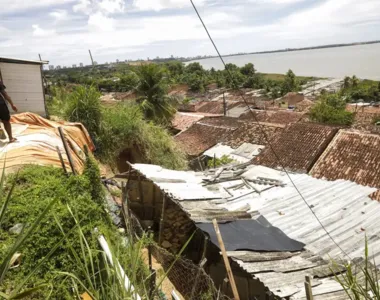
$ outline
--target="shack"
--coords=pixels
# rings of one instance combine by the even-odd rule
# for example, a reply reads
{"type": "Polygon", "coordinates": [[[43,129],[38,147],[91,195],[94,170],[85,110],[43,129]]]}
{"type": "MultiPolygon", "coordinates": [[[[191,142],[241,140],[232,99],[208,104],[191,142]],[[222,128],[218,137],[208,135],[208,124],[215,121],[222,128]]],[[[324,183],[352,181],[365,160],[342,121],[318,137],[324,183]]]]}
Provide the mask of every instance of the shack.
{"type": "MultiPolygon", "coordinates": [[[[379,257],[378,244],[375,238],[379,233],[378,218],[380,204],[369,197],[376,189],[362,186],[346,180],[328,181],[314,178],[306,174],[291,173],[290,176],[307,200],[310,207],[306,205],[294,188],[288,176],[283,172],[259,165],[254,166],[247,163],[205,172],[181,171],[168,170],[158,166],[138,164],[130,165],[128,196],[128,204],[141,220],[151,220],[158,235],[159,244],[176,254],[193,232],[201,233],[201,237],[195,235],[191,251],[188,256],[198,265],[202,260],[202,250],[205,237],[210,237],[206,253],[207,262],[203,267],[212,279],[217,289],[221,288],[227,295],[231,297],[231,287],[224,288],[226,275],[218,244],[211,222],[214,218],[218,220],[219,225],[241,299],[305,299],[304,277],[310,277],[314,299],[329,299],[340,300],[348,299],[341,285],[336,282],[334,275],[345,271],[344,265],[347,261],[347,254],[358,266],[363,262],[365,233],[369,236],[368,244],[374,255],[371,260],[378,261],[379,257]],[[311,209],[322,222],[326,229],[345,252],[338,248],[313,216],[311,209]],[[331,259],[338,263],[337,267],[332,263],[331,259]]],[[[194,283],[192,275],[185,284],[185,278],[179,278],[178,283],[191,288],[194,283]]],[[[169,278],[176,285],[169,272],[169,278]]],[[[188,293],[181,291],[184,296],[188,293]]]]}
{"type": "Polygon", "coordinates": [[[10,96],[20,112],[31,112],[44,117],[47,115],[45,103],[45,95],[42,77],[42,67],[44,64],[48,64],[48,61],[39,61],[25,60],[12,58],[0,57],[0,77],[7,89],[6,90],[10,96]]]}

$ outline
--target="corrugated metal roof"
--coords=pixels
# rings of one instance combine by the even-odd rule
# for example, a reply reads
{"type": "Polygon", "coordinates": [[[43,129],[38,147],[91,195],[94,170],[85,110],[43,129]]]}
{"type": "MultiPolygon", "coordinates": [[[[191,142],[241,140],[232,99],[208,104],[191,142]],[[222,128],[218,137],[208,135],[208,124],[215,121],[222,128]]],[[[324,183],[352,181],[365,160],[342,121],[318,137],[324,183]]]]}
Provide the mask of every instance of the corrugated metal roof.
{"type": "MultiPolygon", "coordinates": [[[[291,238],[305,243],[307,251],[295,253],[284,252],[278,253],[262,253],[247,251],[239,251],[229,252],[228,255],[250,274],[257,278],[275,294],[281,297],[291,297],[291,299],[305,299],[304,285],[305,275],[309,275],[313,278],[312,282],[314,299],[328,299],[335,300],[346,299],[341,287],[334,279],[329,263],[331,258],[338,261],[348,259],[328,236],[291,183],[286,173],[263,166],[247,165],[238,176],[233,176],[232,168],[220,174],[216,171],[206,173],[164,170],[160,166],[136,165],[132,166],[168,193],[177,196],[178,203],[194,221],[209,220],[216,217],[223,220],[246,218],[249,211],[253,218],[261,214],[274,226],[278,228],[291,238]],[[206,201],[195,201],[195,194],[197,199],[210,199],[206,201]]],[[[380,263],[380,203],[368,197],[377,189],[364,186],[345,180],[329,181],[314,178],[308,175],[290,173],[291,177],[316,215],[335,240],[351,258],[363,257],[365,236],[367,234],[370,256],[380,263]]]]}
{"type": "Polygon", "coordinates": [[[318,158],[323,152],[338,130],[338,128],[311,123],[296,123],[290,125],[278,135],[276,137],[271,144],[272,147],[268,147],[256,158],[255,163],[274,168],[281,168],[278,159],[279,157],[282,165],[288,170],[304,173],[307,173],[311,168],[318,158]],[[272,148],[274,150],[275,154],[273,153],[272,148]]]}
{"type": "Polygon", "coordinates": [[[5,57],[0,57],[0,62],[12,63],[16,63],[33,64],[48,64],[49,62],[50,61],[28,60],[20,59],[5,57]]]}
{"type": "Polygon", "coordinates": [[[344,179],[354,181],[360,184],[380,188],[380,135],[346,130],[340,130],[313,167],[310,173],[317,178],[324,178],[329,180],[344,179]]]}

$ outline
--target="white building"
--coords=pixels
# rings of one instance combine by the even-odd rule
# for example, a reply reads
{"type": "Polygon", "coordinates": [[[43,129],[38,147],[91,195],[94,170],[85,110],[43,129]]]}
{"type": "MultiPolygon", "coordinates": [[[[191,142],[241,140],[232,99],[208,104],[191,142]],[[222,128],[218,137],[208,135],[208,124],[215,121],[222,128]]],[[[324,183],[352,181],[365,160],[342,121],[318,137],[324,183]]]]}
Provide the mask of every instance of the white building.
{"type": "Polygon", "coordinates": [[[49,70],[54,70],[54,65],[49,65],[49,70]]]}
{"type": "Polygon", "coordinates": [[[46,116],[45,96],[42,77],[42,65],[48,63],[48,61],[34,61],[0,57],[0,78],[6,87],[6,91],[10,96],[17,107],[19,112],[30,112],[38,114],[42,116],[46,116]]]}
{"type": "Polygon", "coordinates": [[[79,67],[83,67],[83,63],[78,64],[81,66],[79,67]]]}

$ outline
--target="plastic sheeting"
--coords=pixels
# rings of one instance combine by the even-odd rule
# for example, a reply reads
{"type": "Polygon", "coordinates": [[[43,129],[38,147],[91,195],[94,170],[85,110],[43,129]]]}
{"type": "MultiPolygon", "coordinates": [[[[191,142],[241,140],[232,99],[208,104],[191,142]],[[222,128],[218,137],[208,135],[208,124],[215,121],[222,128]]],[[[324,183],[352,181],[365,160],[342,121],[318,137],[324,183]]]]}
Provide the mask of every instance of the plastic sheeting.
{"type": "MultiPolygon", "coordinates": [[[[281,230],[276,227],[273,227],[264,217],[260,216],[258,219],[238,220],[231,222],[218,224],[226,250],[229,251],[241,250],[264,251],[269,251],[273,252],[282,251],[300,251],[304,248],[305,244],[292,239],[285,235],[281,230]]],[[[212,223],[197,223],[197,227],[198,227],[209,234],[212,242],[216,245],[219,245],[215,230],[212,223]]]]}
{"type": "Polygon", "coordinates": [[[13,134],[18,140],[13,143],[8,143],[8,140],[0,140],[0,168],[1,172],[5,162],[5,169],[7,173],[15,171],[24,165],[32,164],[45,165],[51,165],[57,167],[61,167],[61,163],[56,148],[58,146],[63,157],[67,171],[71,171],[69,162],[60,137],[58,127],[62,127],[65,136],[69,146],[69,150],[73,159],[74,165],[77,172],[82,172],[84,167],[84,156],[83,149],[86,144],[90,151],[94,151],[95,147],[85,127],[81,123],[56,122],[42,118],[38,115],[31,113],[22,113],[12,116],[11,122],[13,134]]]}

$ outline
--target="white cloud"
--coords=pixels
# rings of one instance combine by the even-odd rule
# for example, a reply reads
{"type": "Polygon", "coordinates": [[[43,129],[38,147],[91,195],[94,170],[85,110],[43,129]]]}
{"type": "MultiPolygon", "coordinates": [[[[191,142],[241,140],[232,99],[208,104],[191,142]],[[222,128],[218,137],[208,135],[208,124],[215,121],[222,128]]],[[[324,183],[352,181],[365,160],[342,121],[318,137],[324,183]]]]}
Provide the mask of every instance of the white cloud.
{"type": "MultiPolygon", "coordinates": [[[[164,9],[175,8],[180,8],[187,7],[191,6],[190,0],[134,0],[134,5],[137,9],[142,10],[150,10],[159,11],[164,9]]],[[[202,6],[205,2],[207,0],[193,0],[195,5],[198,6],[202,6]]]]}
{"type": "Polygon", "coordinates": [[[65,10],[57,10],[50,12],[49,15],[50,16],[54,19],[55,19],[55,22],[59,22],[68,20],[69,16],[67,11],[65,10]]]}
{"type": "Polygon", "coordinates": [[[36,1],[14,0],[1,0],[1,5],[0,14],[3,14],[11,12],[17,12],[29,10],[36,8],[56,6],[74,2],[78,0],[40,0],[36,1]]]}
{"type": "Polygon", "coordinates": [[[98,5],[100,10],[102,11],[110,14],[122,12],[125,10],[125,4],[124,0],[101,0],[98,5]]]}
{"type": "Polygon", "coordinates": [[[79,0],[78,3],[73,6],[73,11],[77,13],[79,13],[90,14],[92,9],[92,5],[91,0],[79,0]]]}
{"type": "Polygon", "coordinates": [[[114,30],[115,20],[111,18],[106,16],[100,12],[98,12],[89,16],[88,25],[91,31],[92,30],[98,32],[98,31],[105,32],[113,31],[114,30]]]}
{"type": "Polygon", "coordinates": [[[33,26],[32,24],[33,32],[33,36],[38,37],[49,37],[55,35],[56,33],[54,29],[42,29],[38,24],[34,24],[33,26]]]}

